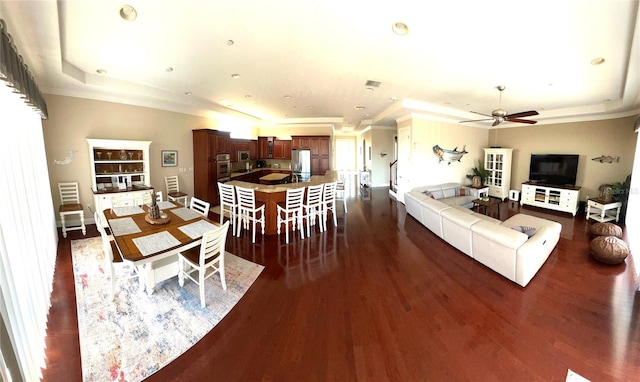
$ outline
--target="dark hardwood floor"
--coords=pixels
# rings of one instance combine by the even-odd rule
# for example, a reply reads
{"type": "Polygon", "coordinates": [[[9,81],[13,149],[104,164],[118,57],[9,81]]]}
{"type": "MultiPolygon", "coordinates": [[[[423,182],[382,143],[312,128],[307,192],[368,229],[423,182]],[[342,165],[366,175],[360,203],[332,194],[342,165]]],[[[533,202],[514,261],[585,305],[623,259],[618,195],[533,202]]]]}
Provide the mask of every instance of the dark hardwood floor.
{"type": "MultiPolygon", "coordinates": [[[[640,373],[640,293],[635,293],[631,265],[606,266],[589,257],[588,224],[581,213],[577,216],[526,207],[510,202],[500,204],[502,219],[519,212],[540,216],[563,223],[562,236],[554,252],[525,289],[506,279],[448,245],[405,213],[404,206],[389,198],[387,189],[373,189],[371,200],[350,199],[346,218],[339,205],[339,226],[301,241],[296,235],[289,245],[276,236],[264,238],[252,246],[249,235],[228,239],[228,251],[265,266],[263,273],[233,310],[193,348],[150,377],[149,381],[460,381],[564,381],[568,368],[593,381],[638,381],[640,373]]],[[[47,369],[43,370],[44,381],[81,381],[75,294],[69,242],[83,236],[76,231],[60,241],[47,340],[47,369]]],[[[88,235],[98,235],[93,226],[88,235]]]]}

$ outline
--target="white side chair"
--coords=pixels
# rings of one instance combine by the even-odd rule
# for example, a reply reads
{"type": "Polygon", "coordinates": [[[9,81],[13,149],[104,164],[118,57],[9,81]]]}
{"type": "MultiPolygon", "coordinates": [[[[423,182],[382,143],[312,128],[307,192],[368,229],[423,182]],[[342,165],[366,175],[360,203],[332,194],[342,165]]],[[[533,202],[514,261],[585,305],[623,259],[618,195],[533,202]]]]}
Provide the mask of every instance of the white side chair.
{"type": "Polygon", "coordinates": [[[67,232],[73,230],[81,230],[84,236],[86,233],[86,229],[84,219],[84,207],[80,202],[78,182],[65,182],[63,183],[58,183],[58,187],[60,196],[61,204],[59,208],[59,215],[61,220],[62,232],[64,238],[67,238],[67,232]],[[67,226],[66,218],[71,215],[77,215],[80,221],[80,225],[76,226],[67,226]]]}
{"type": "Polygon", "coordinates": [[[289,223],[291,223],[292,229],[295,233],[296,228],[299,229],[301,238],[304,239],[304,231],[302,223],[303,209],[303,202],[305,190],[305,187],[290,189],[286,189],[286,195],[285,202],[277,202],[277,231],[279,236],[281,232],[281,225],[284,224],[285,228],[285,239],[286,243],[289,243],[289,223]]]}
{"type": "Polygon", "coordinates": [[[237,216],[237,210],[236,193],[234,185],[229,185],[219,182],[218,181],[218,186],[220,198],[220,224],[222,224],[224,220],[224,216],[228,215],[230,220],[230,224],[235,227],[237,216]]]}
{"type": "Polygon", "coordinates": [[[324,187],[322,201],[322,219],[323,229],[326,230],[326,224],[328,217],[328,212],[331,211],[334,227],[338,226],[337,225],[336,208],[336,188],[337,182],[332,182],[328,183],[324,183],[324,187]]]}
{"type": "Polygon", "coordinates": [[[185,277],[189,278],[199,286],[201,307],[206,307],[205,297],[205,280],[216,273],[220,275],[221,284],[223,290],[227,290],[225,276],[225,262],[224,264],[226,239],[229,226],[228,220],[220,227],[214,230],[204,233],[200,245],[178,254],[179,262],[179,270],[178,277],[180,286],[184,286],[185,277]],[[193,271],[198,273],[197,279],[192,275],[193,271]]]}
{"type": "Polygon", "coordinates": [[[188,204],[188,194],[179,191],[179,183],[178,176],[169,176],[165,177],[165,181],[167,196],[167,201],[175,202],[182,205],[186,207],[188,204]]]}
{"type": "Polygon", "coordinates": [[[252,242],[255,243],[256,228],[259,223],[262,228],[262,236],[265,232],[265,202],[260,202],[255,200],[255,190],[252,188],[247,188],[236,186],[238,209],[238,214],[237,235],[239,238],[242,228],[249,229],[249,224],[252,223],[253,227],[253,231],[252,242]]]}
{"type": "Polygon", "coordinates": [[[208,215],[210,207],[210,203],[199,199],[195,197],[192,197],[190,203],[189,208],[201,214],[206,218],[208,218],[208,215]]]}
{"type": "Polygon", "coordinates": [[[107,234],[102,224],[100,214],[96,211],[94,215],[96,226],[101,236],[102,240],[104,256],[105,266],[110,278],[111,290],[111,299],[113,302],[115,291],[116,268],[121,268],[124,270],[128,270],[129,274],[126,278],[132,278],[137,276],[136,272],[134,267],[124,263],[114,242],[113,237],[107,234]]]}
{"type": "Polygon", "coordinates": [[[336,184],[336,200],[342,200],[343,204],[343,208],[345,213],[348,213],[347,206],[347,195],[345,183],[345,174],[340,172],[339,177],[339,178],[336,184]]]}
{"type": "MultiPolygon", "coordinates": [[[[323,214],[322,215],[323,207],[322,200],[323,196],[324,184],[316,185],[307,187],[307,194],[306,199],[303,205],[303,217],[306,221],[307,237],[310,237],[310,227],[316,224],[317,219],[318,220],[322,220],[323,214]]],[[[319,223],[321,233],[324,232],[324,226],[321,221],[319,223]]]]}

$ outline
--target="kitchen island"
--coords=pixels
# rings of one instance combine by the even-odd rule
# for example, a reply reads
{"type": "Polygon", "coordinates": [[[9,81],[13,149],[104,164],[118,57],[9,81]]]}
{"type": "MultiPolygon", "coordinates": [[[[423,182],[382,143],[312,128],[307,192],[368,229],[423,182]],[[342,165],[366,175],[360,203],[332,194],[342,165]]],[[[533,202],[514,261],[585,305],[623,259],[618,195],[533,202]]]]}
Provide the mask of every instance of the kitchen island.
{"type": "Polygon", "coordinates": [[[265,202],[265,235],[277,235],[277,203],[286,201],[286,190],[304,187],[337,181],[338,177],[337,172],[333,171],[329,171],[324,175],[315,175],[311,177],[309,182],[304,182],[270,185],[254,183],[236,180],[232,180],[224,184],[249,188],[253,188],[255,192],[256,201],[265,202]]]}

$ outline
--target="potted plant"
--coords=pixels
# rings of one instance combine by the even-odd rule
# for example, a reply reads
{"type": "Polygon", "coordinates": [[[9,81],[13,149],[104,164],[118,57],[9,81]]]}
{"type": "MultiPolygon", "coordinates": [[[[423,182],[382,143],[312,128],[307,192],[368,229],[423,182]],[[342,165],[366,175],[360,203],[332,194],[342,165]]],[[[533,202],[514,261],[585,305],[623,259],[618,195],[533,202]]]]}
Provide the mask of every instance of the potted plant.
{"type": "Polygon", "coordinates": [[[620,221],[624,223],[625,222],[626,212],[631,183],[631,174],[629,174],[623,182],[616,182],[611,184],[610,186],[612,190],[613,200],[621,202],[622,204],[620,212],[620,221]]]}
{"type": "Polygon", "coordinates": [[[473,167],[472,170],[473,174],[469,174],[465,176],[471,180],[473,185],[476,186],[483,186],[486,182],[486,181],[490,174],[490,172],[484,168],[483,162],[479,159],[478,160],[478,165],[477,167],[473,167]],[[474,177],[479,177],[480,181],[480,185],[474,184],[473,183],[473,181],[474,177]]]}

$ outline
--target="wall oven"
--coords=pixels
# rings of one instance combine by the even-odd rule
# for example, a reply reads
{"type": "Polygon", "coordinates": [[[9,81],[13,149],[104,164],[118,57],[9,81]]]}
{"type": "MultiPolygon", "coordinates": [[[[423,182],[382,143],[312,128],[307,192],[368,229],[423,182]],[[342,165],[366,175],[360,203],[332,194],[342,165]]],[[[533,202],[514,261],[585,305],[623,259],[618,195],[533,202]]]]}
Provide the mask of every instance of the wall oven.
{"type": "Polygon", "coordinates": [[[231,173],[231,169],[230,154],[216,154],[216,166],[217,182],[225,182],[230,180],[231,173]]]}

